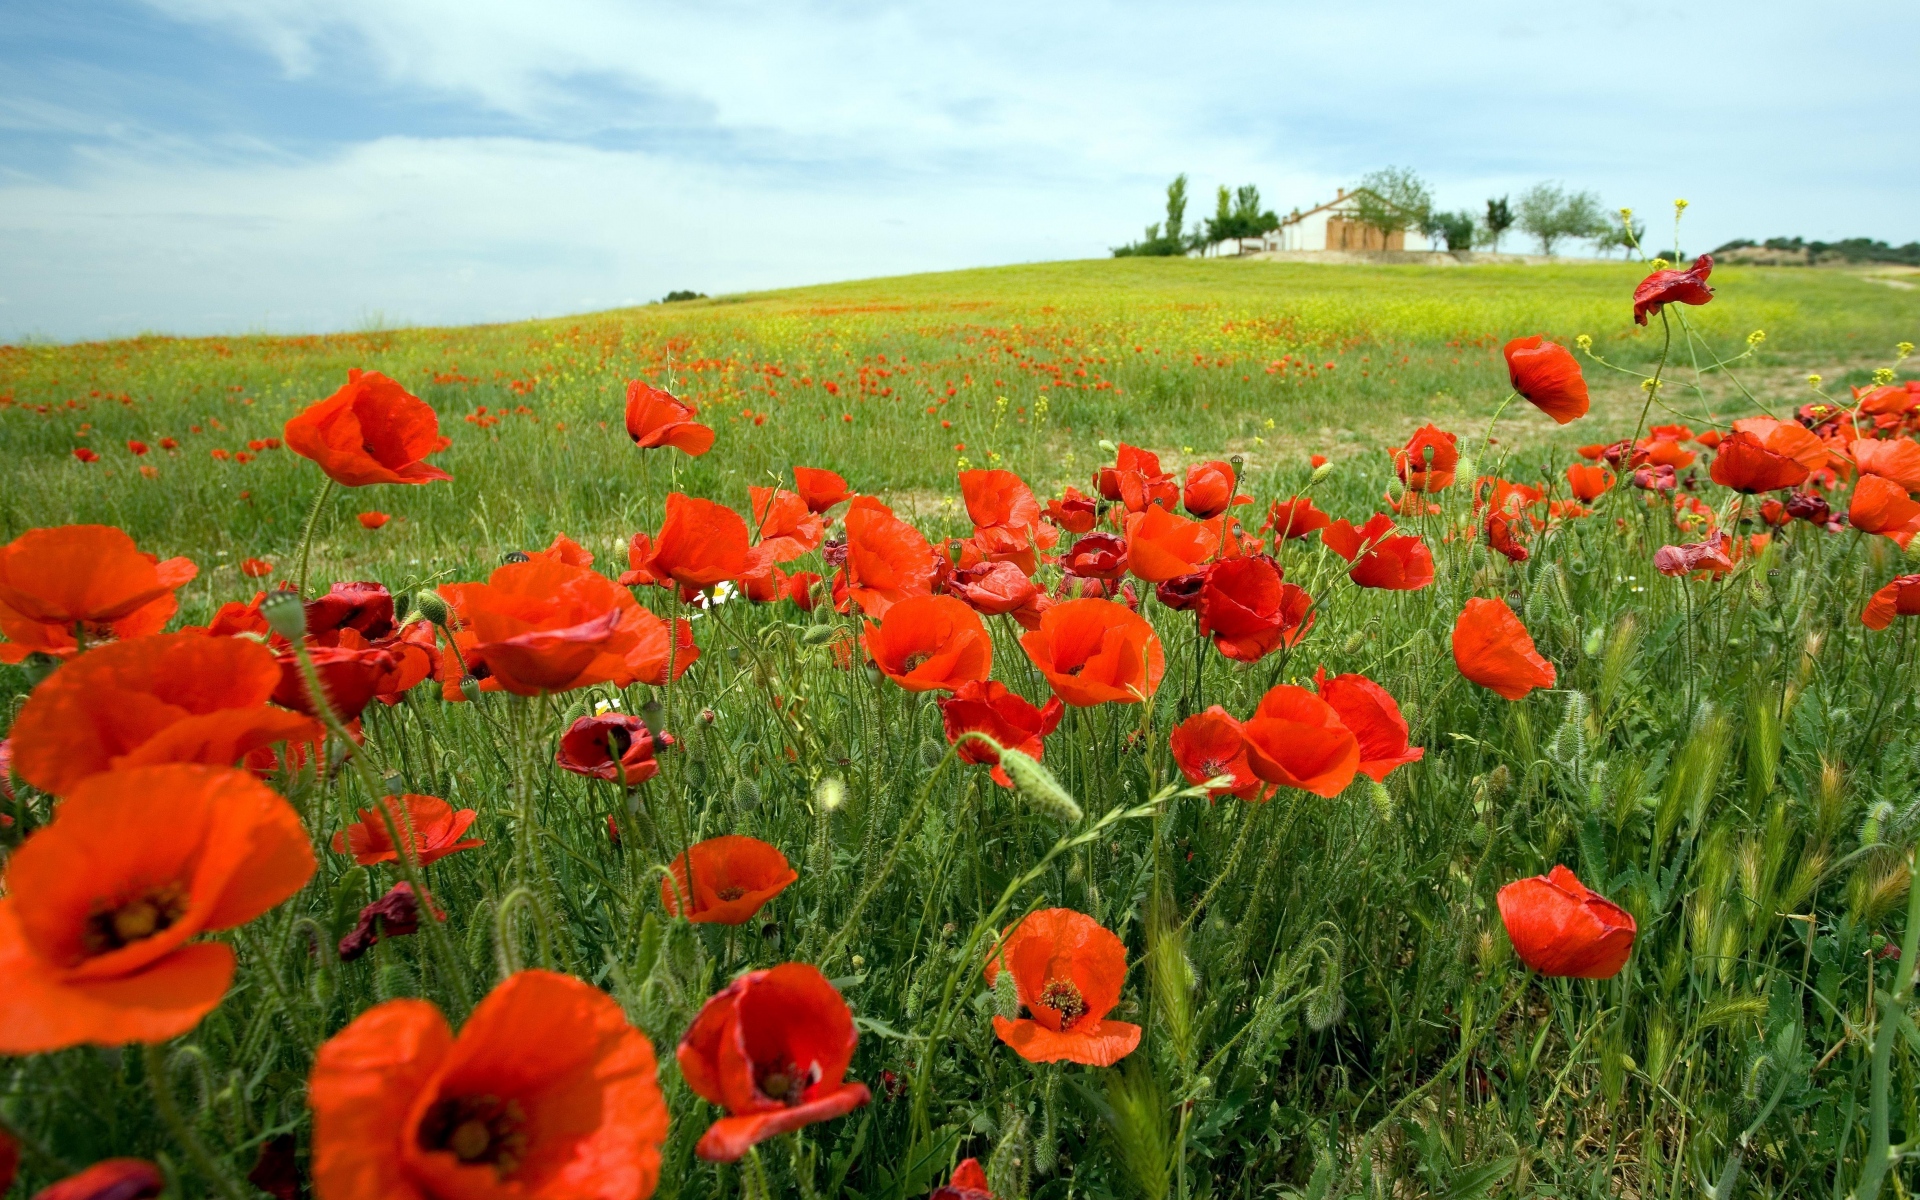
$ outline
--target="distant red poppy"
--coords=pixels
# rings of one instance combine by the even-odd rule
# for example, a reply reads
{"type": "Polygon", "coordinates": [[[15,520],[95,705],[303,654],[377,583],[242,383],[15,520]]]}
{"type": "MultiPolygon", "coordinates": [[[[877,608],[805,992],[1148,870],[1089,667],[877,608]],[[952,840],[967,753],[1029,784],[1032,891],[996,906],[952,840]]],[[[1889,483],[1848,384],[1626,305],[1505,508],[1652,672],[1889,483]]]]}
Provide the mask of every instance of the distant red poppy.
{"type": "Polygon", "coordinates": [[[448,584],[439,590],[461,622],[454,638],[460,655],[449,649],[442,658],[445,694],[449,700],[459,700],[462,662],[484,690],[506,690],[523,696],[557,692],[604,682],[626,683],[635,677],[626,657],[639,645],[642,628],[659,620],[638,605],[630,593],[588,569],[552,561],[537,560],[507,564],[495,570],[485,584],[448,584]]]}
{"type": "Polygon", "coordinates": [[[1886,629],[1896,616],[1920,616],[1920,573],[1897,577],[1874,593],[1862,613],[1861,620],[1867,628],[1877,631],[1886,629]]]}
{"type": "Polygon", "coordinates": [[[689,922],[740,925],[752,919],[763,906],[799,878],[779,849],[761,840],[743,835],[725,835],[698,842],[671,863],[672,883],[665,879],[660,882],[661,902],[670,916],[681,915],[681,899],[690,893],[689,922]],[[689,855],[694,875],[690,886],[687,876],[689,855]]]}
{"type": "Polygon", "coordinates": [[[985,979],[992,986],[1003,968],[1012,974],[1019,1003],[1029,1016],[1013,1019],[997,1015],[992,1019],[996,1037],[1029,1062],[1069,1061],[1091,1066],[1110,1067],[1138,1048],[1142,1032],[1138,1025],[1105,1019],[1118,1003],[1127,968],[1127,951],[1119,938],[1086,915],[1063,907],[1035,911],[1005,931],[999,948],[985,967],[985,979]]]}
{"type": "Polygon", "coordinates": [[[422,999],[396,999],[371,1007],[318,1049],[306,1095],[314,1112],[312,1174],[317,1200],[445,1200],[511,1196],[528,1200],[629,1200],[654,1194],[669,1120],[649,1039],[629,1024],[619,1003],[597,987],[558,973],[528,969],[508,977],[475,1007],[456,1038],[438,1009],[422,999]]]}
{"type": "Polygon", "coordinates": [[[697,408],[679,400],[670,393],[641,380],[632,380],[627,384],[625,419],[627,431],[637,446],[644,449],[670,447],[678,449],[693,457],[704,455],[713,445],[715,434],[712,429],[696,421],[697,408]]]}
{"type": "Polygon", "coordinates": [[[1077,540],[1061,557],[1061,568],[1067,574],[1081,578],[1112,580],[1120,578],[1126,573],[1129,562],[1126,540],[1115,534],[1101,532],[1087,534],[1077,540]]]}
{"type": "Polygon", "coordinates": [[[1459,458],[1456,435],[1428,424],[1415,432],[1405,446],[1392,452],[1396,473],[1409,490],[1429,494],[1441,491],[1455,483],[1455,471],[1459,458]]]}
{"type": "Polygon", "coordinates": [[[1331,524],[1331,517],[1317,507],[1310,497],[1293,497],[1286,500],[1273,502],[1269,509],[1268,521],[1263,529],[1272,531],[1278,539],[1298,539],[1323,529],[1331,524]]]}
{"type": "Polygon", "coordinates": [[[392,519],[388,514],[377,511],[367,511],[359,513],[357,519],[362,528],[372,531],[380,529],[392,519]]]}
{"type": "Polygon", "coordinates": [[[451,446],[451,439],[440,435],[435,410],[382,373],[350,369],[348,383],[326,399],[309,406],[287,422],[283,431],[287,448],[315,462],[334,482],[351,487],[382,483],[418,485],[452,478],[445,471],[424,461],[427,456],[451,446]]]}
{"type": "Polygon", "coordinates": [[[1169,748],[1186,779],[1192,784],[1202,784],[1220,776],[1230,776],[1233,783],[1213,793],[1231,795],[1244,799],[1257,797],[1266,787],[1250,765],[1240,722],[1217,704],[1182,721],[1171,733],[1169,748]]]}
{"type": "Polygon", "coordinates": [[[1637,286],[1633,295],[1633,310],[1635,324],[1647,325],[1649,314],[1658,314],[1666,303],[1682,303],[1690,305],[1704,305],[1713,298],[1713,289],[1705,284],[1714,265],[1711,256],[1702,254],[1688,270],[1666,269],[1654,271],[1637,286]]]}
{"type": "Polygon", "coordinates": [[[130,535],[112,526],[76,525],[31,529],[0,549],[0,629],[9,641],[0,644],[0,662],[17,663],[34,651],[67,658],[76,651],[75,627],[81,627],[90,643],[112,638],[127,639],[159,632],[178,609],[174,591],[197,576],[198,567],[183,556],[162,562],[139,551],[130,535]]]}
{"type": "Polygon", "coordinates": [[[816,468],[797,466],[793,468],[797,492],[803,499],[812,513],[824,513],[851,496],[846,480],[834,471],[816,468]]]}
{"type": "Polygon", "coordinates": [[[957,1165],[948,1183],[931,1192],[926,1200],[996,1200],[989,1189],[985,1172],[976,1158],[966,1158],[957,1165]]]}
{"type": "MultiPolygon", "coordinates": [[[[406,793],[399,797],[386,796],[382,803],[408,848],[408,858],[423,867],[455,852],[485,845],[481,840],[463,838],[477,816],[475,809],[454,810],[446,800],[434,796],[406,793]]],[[[359,821],[334,834],[330,844],[336,853],[351,853],[356,863],[363,865],[396,861],[401,857],[383,816],[371,809],[358,809],[359,821]]]]}
{"type": "MultiPolygon", "coordinates": [[[[116,1158],[101,1161],[76,1174],[67,1177],[35,1193],[33,1200],[150,1200],[161,1195],[165,1188],[165,1178],[153,1163],[136,1158],[116,1158]]],[[[0,1186],[11,1185],[9,1178],[0,1182],[0,1186]]]]}
{"type": "Polygon", "coordinates": [[[848,596],[868,616],[883,617],[891,605],[910,596],[930,594],[935,563],[932,548],[923,534],[908,523],[879,507],[853,507],[843,519],[847,534],[845,572],[849,579],[848,596]]]}
{"type": "Polygon", "coordinates": [[[964,682],[987,679],[991,669],[992,640],[977,614],[954,596],[912,596],[891,606],[882,620],[865,624],[864,646],[876,665],[898,685],[909,691],[952,690],[964,682]]]}
{"type": "Polygon", "coordinates": [[[1916,532],[1920,532],[1920,503],[1913,502],[1900,484],[1877,475],[1862,475],[1856,481],[1849,504],[1848,521],[1853,527],[1870,534],[1884,534],[1905,548],[1916,532]]]}
{"type": "Polygon", "coordinates": [[[1316,673],[1316,685],[1320,698],[1329,704],[1358,741],[1360,752],[1359,772],[1381,782],[1397,767],[1422,760],[1425,749],[1409,745],[1409,728],[1393,696],[1377,683],[1362,674],[1345,674],[1329,677],[1321,667],[1316,673]]]}
{"type": "Polygon", "coordinates": [[[1816,525],[1825,526],[1832,518],[1831,508],[1825,499],[1812,492],[1794,492],[1789,495],[1784,505],[1785,512],[1791,518],[1804,520],[1816,525]]]}
{"type": "Polygon", "coordinates": [[[75,447],[72,451],[73,457],[83,463],[89,464],[99,461],[100,455],[89,447],[75,447]]]}
{"type": "Polygon", "coordinates": [[[715,1121],[696,1144],[695,1154],[708,1161],[736,1161],[757,1143],[819,1121],[838,1118],[871,1101],[868,1087],[844,1080],[858,1038],[846,1002],[816,967],[802,963],[789,963],[744,974],[706,1002],[679,1044],[677,1056],[685,1082],[700,1097],[727,1110],[728,1115],[715,1121]]]}
{"type": "Polygon", "coordinates": [[[657,538],[647,539],[645,534],[636,535],[630,548],[631,569],[620,577],[621,584],[677,584],[686,589],[700,589],[738,578],[764,566],[771,558],[771,550],[750,549],[748,527],[738,513],[718,503],[675,492],[667,497],[665,516],[657,538]]]}
{"type": "Polygon", "coordinates": [[[1061,498],[1047,501],[1046,515],[1055,524],[1065,531],[1076,534],[1083,534],[1092,530],[1098,515],[1096,502],[1071,486],[1067,486],[1061,498]]]}
{"type": "Polygon", "coordinates": [[[1732,571],[1734,564],[1730,554],[1730,540],[1724,531],[1716,531],[1711,537],[1696,543],[1663,546],[1654,553],[1654,567],[1660,574],[1672,577],[1701,577],[1717,579],[1732,571]]]}
{"type": "Polygon", "coordinates": [[[1265,555],[1249,555],[1212,564],[1205,572],[1197,603],[1199,634],[1212,638],[1221,655],[1238,662],[1255,662],[1280,646],[1296,644],[1312,626],[1312,598],[1298,586],[1283,582],[1282,573],[1274,559],[1265,555]]]}
{"type": "Polygon", "coordinates": [[[970,568],[956,569],[947,581],[947,590],[977,612],[987,615],[1005,614],[1019,609],[1030,601],[1038,589],[1016,563],[1004,561],[980,563],[970,568]]]}
{"type": "Polygon", "coordinates": [[[635,786],[657,775],[661,766],[656,758],[656,749],[672,744],[671,736],[662,732],[657,738],[642,719],[624,714],[609,712],[597,715],[584,715],[576,719],[561,737],[555,762],[563,769],[576,774],[617,782],[623,779],[628,786],[635,786]]]}
{"type": "Polygon", "coordinates": [[[956,688],[952,696],[940,701],[944,731],[950,743],[959,742],[958,757],[967,762],[992,765],[991,777],[1002,787],[1014,786],[1000,764],[998,755],[975,739],[958,740],[969,731],[985,734],[1003,749],[1016,750],[1038,760],[1044,756],[1044,738],[1053,732],[1065,712],[1059,697],[1049,697],[1044,707],[1037,707],[996,680],[969,681],[956,688]]]}
{"type": "Polygon", "coordinates": [[[1325,797],[1337,796],[1352,780],[1361,762],[1358,740],[1333,707],[1311,691],[1294,685],[1278,685],[1266,693],[1252,717],[1241,726],[1252,773],[1266,782],[1303,790],[1325,797]]]}
{"type": "Polygon", "coordinates": [[[1535,688],[1552,687],[1556,679],[1555,667],[1539,655],[1526,628],[1503,599],[1469,598],[1454,626],[1451,643],[1456,666],[1465,678],[1510,700],[1519,700],[1535,688]]]}
{"type": "Polygon", "coordinates": [[[1196,463],[1189,467],[1183,491],[1183,504],[1189,513],[1203,521],[1227,511],[1230,501],[1235,504],[1252,503],[1252,497],[1235,495],[1236,473],[1230,463],[1216,460],[1196,463]]]}
{"type": "Polygon", "coordinates": [[[1586,888],[1568,867],[1557,865],[1547,875],[1519,880],[1500,888],[1497,899],[1502,919],[1517,954],[1528,967],[1547,976],[1598,979],[1612,978],[1626,964],[1637,930],[1631,914],[1586,888]]]}
{"type": "Polygon", "coordinates": [[[1105,500],[1122,502],[1129,513],[1139,512],[1153,504],[1170,510],[1180,501],[1179,489],[1169,473],[1162,471],[1157,454],[1123,443],[1117,449],[1115,466],[1100,468],[1095,477],[1095,488],[1105,500]]]}
{"type": "Polygon", "coordinates": [[[1566,473],[1572,493],[1579,500],[1585,503],[1591,503],[1615,485],[1616,477],[1613,472],[1604,467],[1574,463],[1568,467],[1566,473]]]}
{"type": "Polygon", "coordinates": [[[824,520],[809,508],[804,497],[792,491],[750,486],[751,528],[756,545],[773,564],[789,562],[818,547],[824,535],[824,520]]]}
{"type": "Polygon", "coordinates": [[[271,575],[275,569],[272,562],[254,557],[248,557],[242,561],[239,568],[242,575],[248,578],[261,578],[271,575]]]}
{"type": "Polygon", "coordinates": [[[133,439],[129,439],[126,443],[126,447],[128,451],[136,456],[143,456],[150,452],[150,448],[146,443],[133,439]]]}
{"type": "Polygon", "coordinates": [[[1065,703],[1085,707],[1107,702],[1137,703],[1154,693],[1165,671],[1164,650],[1150,623],[1121,605],[1108,600],[1088,598],[1058,602],[1041,616],[1039,628],[1022,636],[1021,647],[1065,703]]]}
{"type": "Polygon", "coordinates": [[[1144,511],[1131,513],[1126,518],[1128,569],[1137,577],[1148,582],[1159,582],[1192,573],[1216,554],[1220,544],[1219,534],[1202,523],[1180,517],[1165,507],[1150,505],[1144,511]]]}
{"type": "Polygon", "coordinates": [[[1882,477],[1896,483],[1909,492],[1920,491],[1920,443],[1906,436],[1883,440],[1863,439],[1852,442],[1851,450],[1856,465],[1861,472],[1882,477]]]}
{"type": "Polygon", "coordinates": [[[1577,361],[1566,348],[1536,335],[1515,339],[1507,343],[1504,350],[1513,389],[1562,426],[1587,414],[1590,406],[1588,390],[1577,361]]]}

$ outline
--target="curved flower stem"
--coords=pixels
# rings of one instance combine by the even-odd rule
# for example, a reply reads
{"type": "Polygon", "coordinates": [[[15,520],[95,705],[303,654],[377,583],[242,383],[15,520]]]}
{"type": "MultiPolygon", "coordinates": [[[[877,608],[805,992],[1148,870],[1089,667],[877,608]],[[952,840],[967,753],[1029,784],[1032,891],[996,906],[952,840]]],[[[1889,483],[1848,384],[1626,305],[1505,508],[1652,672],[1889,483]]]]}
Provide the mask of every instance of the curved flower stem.
{"type": "Polygon", "coordinates": [[[335,481],[329,476],[321,491],[315,497],[306,522],[301,546],[299,571],[297,579],[297,594],[304,599],[309,577],[310,554],[318,521],[324,505],[335,485],[335,481]]]}
{"type": "Polygon", "coordinates": [[[156,1109],[169,1130],[199,1170],[220,1195],[229,1200],[247,1200],[248,1191],[233,1177],[230,1166],[218,1160],[187,1122],[179,1108],[168,1077],[167,1056],[161,1044],[149,1043],[143,1047],[146,1072],[156,1109]]]}
{"type": "Polygon", "coordinates": [[[1889,1126],[1889,1099],[1892,1049],[1895,1039],[1914,1028],[1906,1011],[1916,969],[1920,964],[1920,852],[1910,855],[1909,905],[1894,989],[1878,997],[1881,1008],[1875,1028],[1869,1076],[1868,1149],[1850,1195],[1851,1200],[1874,1200],[1879,1194],[1885,1177],[1893,1162],[1889,1126]]]}

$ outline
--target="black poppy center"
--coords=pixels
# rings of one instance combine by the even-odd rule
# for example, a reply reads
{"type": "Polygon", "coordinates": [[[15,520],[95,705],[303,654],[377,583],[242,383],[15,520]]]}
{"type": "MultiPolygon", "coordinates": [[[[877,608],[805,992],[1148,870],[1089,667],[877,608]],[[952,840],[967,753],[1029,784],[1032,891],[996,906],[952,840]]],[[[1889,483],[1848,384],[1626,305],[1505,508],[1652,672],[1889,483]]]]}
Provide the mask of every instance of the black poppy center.
{"type": "Polygon", "coordinates": [[[621,726],[615,725],[607,728],[606,734],[612,759],[623,759],[631,746],[633,740],[632,733],[627,729],[621,726]]]}
{"type": "Polygon", "coordinates": [[[180,883],[170,883],[149,889],[112,908],[101,908],[89,917],[82,940],[89,955],[105,954],[154,936],[176,923],[185,913],[189,905],[187,889],[180,883]]]}
{"type": "Polygon", "coordinates": [[[1058,979],[1047,982],[1038,999],[1040,1004],[1057,1012],[1060,1016],[1061,1030],[1068,1030],[1088,1012],[1088,1006],[1078,987],[1071,980],[1058,979]]]}
{"type": "Polygon", "coordinates": [[[769,1100],[791,1107],[801,1104],[806,1090],[819,1080],[820,1075],[817,1064],[804,1070],[792,1062],[755,1064],[755,1085],[758,1091],[769,1100]]]}
{"type": "Polygon", "coordinates": [[[450,1153],[463,1164],[489,1164],[501,1178],[511,1174],[523,1160],[527,1149],[526,1115],[517,1101],[489,1095],[446,1098],[437,1103],[425,1114],[417,1140],[423,1149],[450,1153]]]}

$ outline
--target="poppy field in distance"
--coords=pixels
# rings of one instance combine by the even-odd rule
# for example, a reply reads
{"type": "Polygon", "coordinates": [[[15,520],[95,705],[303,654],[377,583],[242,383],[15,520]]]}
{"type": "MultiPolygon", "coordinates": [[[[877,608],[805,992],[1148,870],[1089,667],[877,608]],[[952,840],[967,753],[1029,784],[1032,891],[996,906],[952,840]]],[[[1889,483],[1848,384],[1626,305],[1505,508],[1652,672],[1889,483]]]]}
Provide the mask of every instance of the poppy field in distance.
{"type": "Polygon", "coordinates": [[[1843,272],[1720,267],[1687,262],[1437,269],[1126,259],[879,280],[489,327],[0,347],[0,699],[0,1194],[55,1200],[155,1197],[1036,1200],[1076,1197],[1880,1196],[1913,1188],[1920,1048],[1911,1013],[1920,953],[1920,368],[1920,294],[1843,272]]]}

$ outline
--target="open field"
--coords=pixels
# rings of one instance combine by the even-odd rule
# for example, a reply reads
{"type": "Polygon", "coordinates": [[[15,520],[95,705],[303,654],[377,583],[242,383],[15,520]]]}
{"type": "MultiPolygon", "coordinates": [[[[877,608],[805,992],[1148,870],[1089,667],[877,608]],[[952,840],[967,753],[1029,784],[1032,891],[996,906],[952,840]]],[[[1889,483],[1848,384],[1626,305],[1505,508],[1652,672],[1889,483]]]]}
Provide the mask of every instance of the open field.
{"type": "MultiPolygon", "coordinates": [[[[1920,1179],[1898,1148],[1920,1137],[1920,1041],[1908,1019],[1920,949],[1920,615],[1863,625],[1870,598],[1916,567],[1920,541],[1862,532],[1861,489],[1920,490],[1853,471],[1854,444],[1792,423],[1809,400],[1880,396],[1861,437],[1911,445],[1920,417],[1902,407],[1920,294],[1834,271],[1716,270],[1714,300],[1631,324],[1641,264],[1437,269],[1129,259],[878,280],[493,327],[0,349],[1,542],[65,524],[118,525],[146,553],[195,561],[176,619],[237,637],[151,633],[0,669],[16,779],[0,940],[0,1144],[20,1143],[20,1194],[115,1155],[157,1162],[169,1196],[628,1197],[918,1200],[975,1157],[997,1199],[1907,1195],[1920,1179]],[[288,420],[346,383],[349,369],[383,372],[438,412],[448,482],[338,487],[289,446],[288,420]],[[199,770],[284,815],[279,843],[257,842],[219,905],[180,899],[148,860],[211,804],[199,770]],[[1509,390],[1505,342],[1592,338],[1591,412],[1562,427],[1509,390]],[[1617,480],[1572,504],[1577,452],[1684,422],[1643,446],[1679,471],[1665,491],[1617,480]],[[636,378],[697,404],[712,450],[638,449],[624,414],[636,378]],[[198,1011],[126,963],[174,926],[213,934],[157,953],[238,958],[198,1011]],[[445,855],[377,858],[379,795],[441,797],[473,825],[419,836],[445,855]],[[383,681],[424,644],[435,673],[351,718],[329,664],[388,654],[383,681]],[[323,722],[274,751],[183,735],[184,712],[245,710],[256,720],[323,722]],[[1767,411],[1798,441],[1764,461],[1777,478],[1726,476],[1733,421],[1767,411]],[[97,665],[168,641],[236,665],[157,684],[97,665]],[[1233,458],[1247,545],[1181,485],[1189,465],[1233,458]],[[748,487],[809,490],[795,466],[837,470],[863,499],[755,513],[748,487]],[[1021,700],[992,732],[1040,760],[1000,759],[961,737],[989,678],[1021,700]],[[751,604],[748,539],[825,580],[751,604]],[[1042,506],[1115,465],[1119,445],[1158,452],[1098,508],[1042,506]],[[377,580],[358,603],[246,606],[262,588],[377,580]],[[1371,532],[1266,530],[1270,503],[1296,496],[1371,532]],[[1428,422],[1458,437],[1410,475],[1390,455],[1428,422]],[[780,873],[693,851],[739,835],[773,847],[780,873]],[[1016,609],[972,587],[994,557],[1028,594],[1016,609]],[[1121,631],[1074,659],[1064,614],[1121,631]],[[1662,571],[1656,552],[1707,542],[1720,556],[1662,571]],[[251,654],[273,693],[238,698],[251,654]],[[1789,491],[1833,514],[1784,516],[1789,491]],[[1564,867],[1596,895],[1536,879],[1564,867]],[[43,949],[65,919],[70,962],[43,949]],[[720,1145],[753,1121],[758,1148],[720,1145]]],[[[52,557],[0,559],[0,614],[95,567],[52,557]]],[[[52,641],[74,634],[52,616],[8,626],[52,641]]],[[[327,470],[374,450],[354,433],[327,470]]]]}

